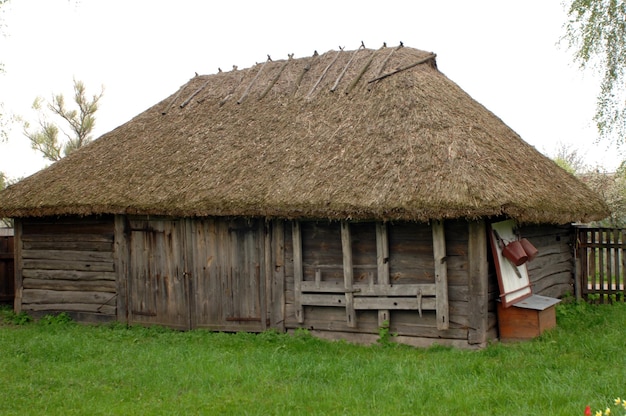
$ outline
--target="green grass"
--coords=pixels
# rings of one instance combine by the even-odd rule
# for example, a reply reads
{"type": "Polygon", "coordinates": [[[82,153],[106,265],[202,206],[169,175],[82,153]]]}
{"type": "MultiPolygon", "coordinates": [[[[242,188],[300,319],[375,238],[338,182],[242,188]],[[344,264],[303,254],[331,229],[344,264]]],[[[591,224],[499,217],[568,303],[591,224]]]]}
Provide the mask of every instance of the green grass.
{"type": "Polygon", "coordinates": [[[6,323],[0,326],[0,415],[141,415],[145,414],[322,415],[529,415],[533,414],[583,415],[585,404],[603,410],[614,398],[626,396],[626,304],[592,306],[574,303],[559,307],[557,328],[530,342],[492,345],[480,351],[467,351],[441,347],[422,349],[393,345],[360,346],[339,342],[328,342],[312,338],[304,331],[292,336],[269,332],[257,335],[212,333],[205,331],[176,332],[160,328],[126,327],[122,325],[84,326],[68,322],[63,316],[29,324],[5,309],[0,316],[6,323]]]}

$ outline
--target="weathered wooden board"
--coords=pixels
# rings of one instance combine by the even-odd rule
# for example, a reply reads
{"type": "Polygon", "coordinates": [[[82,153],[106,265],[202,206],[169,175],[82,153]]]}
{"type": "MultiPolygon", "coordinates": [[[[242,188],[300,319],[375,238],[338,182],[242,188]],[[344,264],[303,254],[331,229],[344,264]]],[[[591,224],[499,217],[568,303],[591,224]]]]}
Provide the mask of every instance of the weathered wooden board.
{"type": "Polygon", "coordinates": [[[44,304],[24,304],[24,309],[30,312],[42,312],[40,311],[49,312],[85,312],[98,314],[100,315],[115,316],[116,306],[107,304],[102,305],[87,303],[46,303],[44,304]]]}
{"type": "Polygon", "coordinates": [[[129,323],[164,325],[176,328],[185,329],[190,328],[189,303],[187,297],[188,276],[184,266],[183,225],[180,221],[155,219],[150,221],[137,219],[130,221],[131,230],[129,246],[130,252],[128,291],[129,323]]]}
{"type": "Polygon", "coordinates": [[[74,291],[66,290],[62,291],[37,289],[28,289],[24,288],[23,293],[23,300],[24,304],[48,304],[52,303],[67,304],[95,304],[97,305],[114,304],[114,296],[111,292],[88,291],[74,291]]]}
{"type": "Polygon", "coordinates": [[[101,292],[116,293],[116,282],[111,280],[60,280],[38,279],[24,278],[23,283],[24,289],[42,289],[58,291],[72,291],[95,292],[101,292]]]}
{"type": "Polygon", "coordinates": [[[76,260],[76,261],[61,259],[62,260],[54,259],[23,259],[23,269],[55,270],[78,271],[109,272],[115,272],[115,267],[113,261],[82,261],[76,260]]]}
{"type": "Polygon", "coordinates": [[[63,280],[107,280],[116,281],[116,272],[110,272],[88,271],[66,270],[56,270],[34,269],[27,269],[23,271],[23,278],[47,279],[54,280],[58,279],[63,280]]]}

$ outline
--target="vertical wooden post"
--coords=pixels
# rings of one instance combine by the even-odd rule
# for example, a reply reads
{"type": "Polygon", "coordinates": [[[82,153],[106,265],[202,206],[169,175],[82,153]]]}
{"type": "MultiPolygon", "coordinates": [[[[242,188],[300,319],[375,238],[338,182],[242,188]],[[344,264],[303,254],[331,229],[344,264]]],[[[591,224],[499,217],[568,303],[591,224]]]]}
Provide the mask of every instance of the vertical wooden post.
{"type": "MultiPolygon", "coordinates": [[[[376,222],[376,235],[377,257],[377,277],[378,275],[377,283],[385,286],[389,284],[389,253],[388,242],[387,225],[382,222],[376,222]]],[[[378,310],[378,324],[379,328],[390,324],[390,314],[389,310],[378,310]]]]}
{"type": "Polygon", "coordinates": [[[128,303],[128,279],[129,257],[128,241],[125,224],[126,224],[126,217],[122,215],[115,215],[114,220],[114,252],[115,258],[116,290],[117,294],[116,303],[116,313],[118,322],[128,323],[129,316],[128,303]]]}
{"type": "Polygon", "coordinates": [[[341,221],[341,236],[342,244],[343,264],[344,284],[346,303],[346,318],[348,327],[356,328],[356,318],[354,306],[353,279],[352,243],[349,225],[347,221],[341,221]]]}
{"type": "Polygon", "coordinates": [[[437,329],[444,330],[449,328],[448,286],[447,279],[447,261],[446,256],[445,233],[443,221],[432,221],[433,249],[435,268],[436,301],[437,329]]]}
{"type": "Polygon", "coordinates": [[[573,242],[574,262],[575,260],[574,269],[574,287],[575,297],[578,301],[582,299],[582,268],[583,250],[581,247],[579,237],[582,234],[578,228],[572,226],[573,230],[573,242]]]}
{"type": "Polygon", "coordinates": [[[285,256],[284,243],[285,245],[284,222],[281,220],[274,220],[270,223],[273,225],[272,238],[273,245],[271,258],[273,267],[272,276],[270,307],[270,324],[272,328],[282,331],[285,331],[284,313],[285,315],[285,301],[284,292],[285,274],[284,270],[285,260],[285,256]]]}
{"type": "Polygon", "coordinates": [[[481,344],[487,342],[488,317],[488,267],[487,254],[488,246],[486,224],[484,220],[478,221],[470,221],[468,225],[468,234],[469,232],[468,245],[469,299],[469,321],[468,344],[481,344]]]}
{"type": "Polygon", "coordinates": [[[23,233],[22,220],[17,217],[14,221],[14,288],[15,292],[14,301],[14,309],[15,313],[20,313],[22,309],[23,281],[22,239],[23,233]]]}
{"type": "Polygon", "coordinates": [[[301,292],[302,290],[301,285],[303,278],[302,242],[300,225],[299,221],[295,220],[292,223],[293,260],[294,266],[294,292],[295,312],[297,323],[303,323],[304,321],[303,309],[301,301],[301,292]]]}
{"type": "Polygon", "coordinates": [[[260,279],[259,297],[260,305],[261,327],[265,330],[269,327],[269,303],[271,288],[269,282],[272,276],[271,261],[271,230],[269,221],[259,219],[257,228],[259,235],[259,242],[260,248],[259,261],[262,262],[260,269],[261,274],[260,279]]]}

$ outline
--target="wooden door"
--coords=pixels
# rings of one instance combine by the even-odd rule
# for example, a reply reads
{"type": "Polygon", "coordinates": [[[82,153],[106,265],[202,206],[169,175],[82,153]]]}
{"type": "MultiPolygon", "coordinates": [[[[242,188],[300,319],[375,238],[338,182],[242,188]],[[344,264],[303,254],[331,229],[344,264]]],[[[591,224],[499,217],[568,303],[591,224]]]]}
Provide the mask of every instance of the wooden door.
{"type": "Polygon", "coordinates": [[[129,323],[134,324],[162,325],[179,329],[190,329],[189,281],[185,266],[184,227],[184,221],[168,220],[130,220],[130,259],[128,283],[128,303],[129,323]]]}
{"type": "Polygon", "coordinates": [[[190,253],[194,259],[191,272],[192,278],[192,326],[224,331],[261,331],[267,328],[267,319],[265,295],[265,280],[263,248],[264,237],[264,225],[260,220],[216,218],[194,222],[190,253]]]}

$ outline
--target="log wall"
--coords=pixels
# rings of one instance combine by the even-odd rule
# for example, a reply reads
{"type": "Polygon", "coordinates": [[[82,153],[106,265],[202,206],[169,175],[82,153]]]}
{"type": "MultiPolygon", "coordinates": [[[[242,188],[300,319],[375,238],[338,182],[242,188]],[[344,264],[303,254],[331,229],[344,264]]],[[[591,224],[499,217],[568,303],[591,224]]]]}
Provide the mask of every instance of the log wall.
{"type": "Polygon", "coordinates": [[[16,221],[16,263],[16,294],[15,305],[17,311],[25,311],[36,316],[64,311],[82,321],[104,321],[116,319],[116,276],[113,250],[114,236],[114,226],[113,217],[107,217],[25,219],[16,221]]]}
{"type": "Polygon", "coordinates": [[[533,261],[527,263],[529,277],[533,293],[549,297],[560,298],[567,294],[574,295],[574,287],[575,265],[573,250],[573,236],[574,228],[569,225],[528,225],[520,228],[521,236],[527,238],[538,250],[538,255],[533,261]]]}

